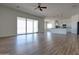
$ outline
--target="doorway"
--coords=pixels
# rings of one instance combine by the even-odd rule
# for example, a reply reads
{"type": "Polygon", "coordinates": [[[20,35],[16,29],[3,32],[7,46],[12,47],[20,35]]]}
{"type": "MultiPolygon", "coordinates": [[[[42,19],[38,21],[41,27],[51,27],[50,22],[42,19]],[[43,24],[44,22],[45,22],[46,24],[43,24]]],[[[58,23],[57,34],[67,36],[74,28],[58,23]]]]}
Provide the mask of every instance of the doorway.
{"type": "Polygon", "coordinates": [[[79,36],[79,22],[77,22],[77,33],[79,36]]]}

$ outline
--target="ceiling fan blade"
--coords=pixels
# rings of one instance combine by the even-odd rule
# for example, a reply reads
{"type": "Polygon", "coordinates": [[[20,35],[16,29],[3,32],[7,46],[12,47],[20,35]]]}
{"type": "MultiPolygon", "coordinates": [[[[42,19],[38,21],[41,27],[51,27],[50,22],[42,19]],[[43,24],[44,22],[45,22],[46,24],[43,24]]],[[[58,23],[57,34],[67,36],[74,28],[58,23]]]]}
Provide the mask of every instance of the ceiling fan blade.
{"type": "Polygon", "coordinates": [[[42,11],[41,7],[40,10],[41,11],[42,11]]]}
{"type": "Polygon", "coordinates": [[[43,8],[47,9],[47,7],[41,7],[39,8],[43,8]]]}
{"type": "Polygon", "coordinates": [[[41,3],[38,3],[38,4],[37,8],[34,9],[40,9],[38,10],[43,11],[43,9],[47,9],[47,7],[41,7],[41,3]]]}

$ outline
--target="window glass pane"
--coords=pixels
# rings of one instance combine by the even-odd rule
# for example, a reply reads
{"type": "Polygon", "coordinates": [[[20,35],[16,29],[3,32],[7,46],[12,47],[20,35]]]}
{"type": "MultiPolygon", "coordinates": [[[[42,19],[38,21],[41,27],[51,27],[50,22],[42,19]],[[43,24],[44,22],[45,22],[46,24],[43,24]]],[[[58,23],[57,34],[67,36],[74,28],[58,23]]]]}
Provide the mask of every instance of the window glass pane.
{"type": "Polygon", "coordinates": [[[36,20],[34,20],[34,32],[38,32],[38,21],[36,20]]]}
{"type": "Polygon", "coordinates": [[[27,33],[33,33],[33,20],[31,19],[27,19],[27,33]]]}
{"type": "Polygon", "coordinates": [[[52,28],[52,24],[51,23],[47,23],[47,27],[48,29],[52,28]]]}
{"type": "Polygon", "coordinates": [[[55,21],[53,19],[51,22],[47,22],[47,29],[55,28],[55,21]]]}
{"type": "Polygon", "coordinates": [[[26,33],[26,18],[17,17],[17,34],[22,34],[26,33]]]}
{"type": "Polygon", "coordinates": [[[52,28],[55,28],[55,21],[52,21],[52,28]]]}

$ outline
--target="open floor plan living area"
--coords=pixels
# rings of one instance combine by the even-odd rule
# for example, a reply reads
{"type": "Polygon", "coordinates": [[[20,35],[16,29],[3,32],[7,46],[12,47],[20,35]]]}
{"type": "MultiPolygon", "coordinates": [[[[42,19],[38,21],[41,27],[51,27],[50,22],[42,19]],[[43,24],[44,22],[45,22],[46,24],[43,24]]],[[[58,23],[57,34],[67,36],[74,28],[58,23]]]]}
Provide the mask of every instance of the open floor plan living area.
{"type": "Polygon", "coordinates": [[[0,3],[0,55],[79,55],[79,3],[0,3]]]}

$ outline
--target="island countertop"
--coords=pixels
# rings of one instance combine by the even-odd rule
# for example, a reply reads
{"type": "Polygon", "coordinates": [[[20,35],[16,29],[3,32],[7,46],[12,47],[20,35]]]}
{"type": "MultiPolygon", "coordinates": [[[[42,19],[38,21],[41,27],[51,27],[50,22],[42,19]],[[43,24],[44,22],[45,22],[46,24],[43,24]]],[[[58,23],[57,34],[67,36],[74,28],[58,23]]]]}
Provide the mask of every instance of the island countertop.
{"type": "Polygon", "coordinates": [[[68,28],[53,28],[51,29],[52,33],[61,34],[67,34],[67,32],[68,28]]]}

